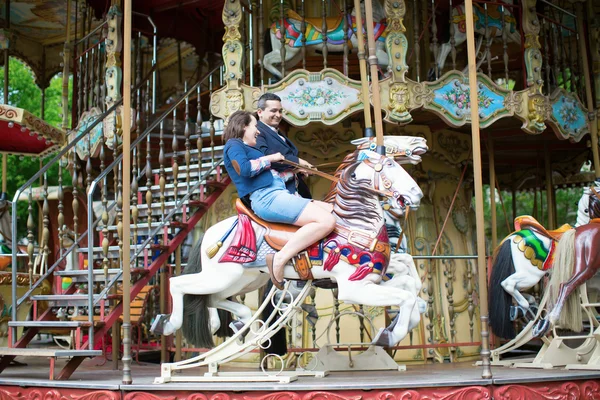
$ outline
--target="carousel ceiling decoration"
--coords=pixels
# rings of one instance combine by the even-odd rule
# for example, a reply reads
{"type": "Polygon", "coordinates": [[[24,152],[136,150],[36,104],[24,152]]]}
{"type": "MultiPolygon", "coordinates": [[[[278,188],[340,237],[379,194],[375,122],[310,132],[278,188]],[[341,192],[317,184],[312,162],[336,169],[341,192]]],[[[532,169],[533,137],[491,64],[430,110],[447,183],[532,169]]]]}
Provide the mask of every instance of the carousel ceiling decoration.
{"type": "Polygon", "coordinates": [[[23,109],[5,105],[0,105],[0,152],[41,157],[59,149],[63,144],[65,140],[65,132],[50,125],[46,122],[23,109]]]}
{"type": "Polygon", "coordinates": [[[548,121],[554,130],[563,138],[578,142],[585,135],[589,133],[588,116],[588,111],[583,106],[577,97],[567,92],[563,89],[557,89],[550,97],[550,115],[548,121]]]}
{"type": "Polygon", "coordinates": [[[335,69],[326,69],[320,72],[309,72],[305,70],[296,70],[289,74],[281,81],[274,85],[266,86],[264,90],[278,94],[281,98],[283,107],[287,121],[296,126],[303,126],[312,121],[319,121],[327,125],[332,125],[337,123],[363,108],[361,82],[351,80],[335,69]]]}

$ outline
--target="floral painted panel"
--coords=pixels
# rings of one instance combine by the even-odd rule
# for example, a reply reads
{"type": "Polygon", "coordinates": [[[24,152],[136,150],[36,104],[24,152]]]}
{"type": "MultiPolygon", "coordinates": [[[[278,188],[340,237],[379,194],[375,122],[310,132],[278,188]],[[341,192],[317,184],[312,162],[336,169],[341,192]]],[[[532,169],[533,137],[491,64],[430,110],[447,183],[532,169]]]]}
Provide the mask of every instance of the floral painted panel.
{"type": "MultiPolygon", "coordinates": [[[[470,90],[468,82],[462,82],[457,79],[453,79],[438,89],[434,90],[434,95],[433,102],[446,111],[449,112],[452,118],[470,120],[470,90]]],[[[479,82],[478,86],[479,90],[478,96],[479,100],[479,112],[481,120],[486,120],[494,116],[505,108],[504,103],[505,97],[500,94],[494,92],[487,86],[479,82]]]]}
{"type": "Polygon", "coordinates": [[[562,134],[575,139],[579,140],[584,133],[588,131],[587,118],[586,113],[579,102],[574,98],[567,96],[562,92],[561,94],[552,104],[552,118],[556,123],[562,134]]]}
{"type": "Polygon", "coordinates": [[[346,86],[331,77],[327,77],[323,80],[311,81],[301,78],[294,81],[280,92],[276,93],[282,98],[282,106],[288,113],[293,114],[298,118],[322,119],[333,119],[346,110],[360,103],[360,92],[352,87],[346,86]]]}

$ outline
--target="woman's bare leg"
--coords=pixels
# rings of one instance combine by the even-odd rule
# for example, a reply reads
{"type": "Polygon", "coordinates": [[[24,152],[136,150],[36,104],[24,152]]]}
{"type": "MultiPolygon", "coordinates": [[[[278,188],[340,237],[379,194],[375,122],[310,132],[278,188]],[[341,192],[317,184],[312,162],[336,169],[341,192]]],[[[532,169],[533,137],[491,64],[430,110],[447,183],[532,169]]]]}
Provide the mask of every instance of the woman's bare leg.
{"type": "Polygon", "coordinates": [[[274,255],[273,262],[273,271],[275,278],[279,281],[283,281],[283,270],[286,263],[295,255],[317,241],[328,235],[335,228],[336,220],[332,213],[332,205],[321,202],[325,207],[317,204],[313,201],[307,205],[294,225],[301,227],[281,250],[274,255]]]}

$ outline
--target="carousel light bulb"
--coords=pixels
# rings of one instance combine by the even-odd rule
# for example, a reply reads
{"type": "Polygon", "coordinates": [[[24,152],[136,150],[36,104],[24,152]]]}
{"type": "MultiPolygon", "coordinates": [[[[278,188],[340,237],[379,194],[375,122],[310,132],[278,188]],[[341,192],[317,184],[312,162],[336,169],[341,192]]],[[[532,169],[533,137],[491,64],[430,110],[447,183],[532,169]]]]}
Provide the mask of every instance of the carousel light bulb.
{"type": "Polygon", "coordinates": [[[43,138],[42,136],[38,136],[37,138],[40,142],[41,140],[42,142],[43,138]]]}
{"type": "Polygon", "coordinates": [[[26,132],[27,128],[25,127],[21,127],[21,132],[24,133],[26,132]]]}
{"type": "Polygon", "coordinates": [[[8,127],[11,128],[15,127],[14,126],[14,121],[13,123],[12,121],[8,123],[8,127]]]}
{"type": "Polygon", "coordinates": [[[35,132],[31,131],[29,133],[30,136],[34,136],[35,134],[35,132]]]}

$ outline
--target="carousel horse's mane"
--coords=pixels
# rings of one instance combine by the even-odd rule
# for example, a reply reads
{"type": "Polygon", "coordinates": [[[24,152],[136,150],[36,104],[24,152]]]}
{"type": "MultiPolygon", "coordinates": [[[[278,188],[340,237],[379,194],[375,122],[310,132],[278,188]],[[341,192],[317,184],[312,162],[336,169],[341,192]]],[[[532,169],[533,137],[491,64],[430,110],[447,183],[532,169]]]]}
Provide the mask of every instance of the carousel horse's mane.
{"type": "Polygon", "coordinates": [[[335,188],[326,197],[334,196],[334,211],[340,218],[357,220],[371,226],[374,221],[381,221],[381,216],[375,205],[364,200],[374,196],[372,189],[372,183],[370,179],[357,179],[354,174],[361,162],[357,162],[344,169],[340,174],[338,183],[335,188]]]}
{"type": "Polygon", "coordinates": [[[600,218],[600,198],[598,193],[592,185],[589,196],[588,212],[590,219],[599,218],[600,218]]]}
{"type": "MultiPolygon", "coordinates": [[[[333,177],[340,179],[344,170],[357,161],[358,155],[359,150],[357,149],[351,153],[346,156],[345,157],[336,170],[333,177]]],[[[337,189],[337,184],[333,181],[330,188],[330,191],[323,200],[324,202],[333,203],[335,199],[337,192],[336,187],[337,189]]]]}

